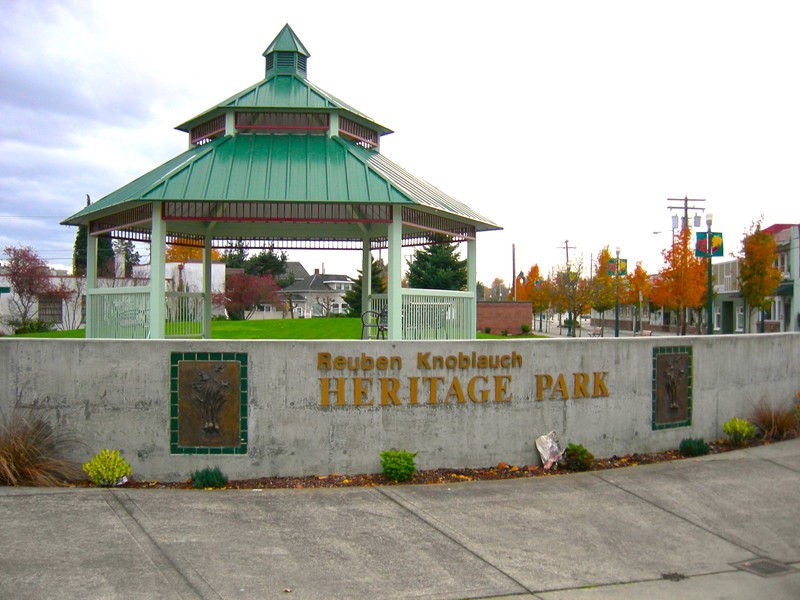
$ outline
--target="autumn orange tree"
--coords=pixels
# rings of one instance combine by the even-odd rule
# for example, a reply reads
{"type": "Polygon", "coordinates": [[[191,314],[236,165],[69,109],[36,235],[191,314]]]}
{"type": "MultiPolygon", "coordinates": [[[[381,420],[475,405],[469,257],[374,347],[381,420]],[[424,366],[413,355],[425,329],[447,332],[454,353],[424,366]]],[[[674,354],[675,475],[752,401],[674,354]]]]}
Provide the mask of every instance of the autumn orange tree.
{"type": "MultiPolygon", "coordinates": [[[[195,245],[196,243],[189,239],[177,238],[175,243],[167,245],[165,261],[170,262],[185,263],[191,261],[202,260],[203,252],[203,247],[195,245]]],[[[219,261],[221,256],[217,250],[212,249],[211,254],[212,260],[219,261]]]]}
{"type": "Polygon", "coordinates": [[[608,273],[609,263],[611,256],[607,245],[598,253],[597,265],[594,277],[591,282],[591,308],[600,313],[602,326],[604,328],[605,321],[604,316],[605,311],[615,307],[616,301],[616,278],[612,276],[608,273]]]}
{"type": "Polygon", "coordinates": [[[550,287],[547,281],[543,280],[538,264],[534,264],[529,270],[523,284],[519,279],[520,283],[517,292],[517,299],[520,301],[527,301],[531,302],[534,316],[538,313],[541,321],[541,314],[550,306],[550,287]]]}
{"type": "Polygon", "coordinates": [[[564,271],[557,272],[551,279],[551,301],[559,312],[567,312],[571,322],[567,324],[570,337],[575,337],[575,331],[580,315],[585,314],[589,311],[591,303],[591,290],[588,280],[579,276],[583,266],[579,263],[577,266],[569,267],[564,271]]]}
{"type": "Polygon", "coordinates": [[[691,232],[689,228],[683,228],[669,249],[662,251],[664,262],[651,293],[652,301],[666,310],[675,311],[678,316],[678,335],[686,335],[686,327],[687,323],[686,314],[688,309],[700,309],[704,306],[707,290],[707,282],[705,263],[696,257],[691,242],[691,232]]]}
{"type": "Polygon", "coordinates": [[[638,261],[633,272],[629,271],[626,277],[626,284],[623,296],[623,303],[635,306],[634,307],[637,322],[641,324],[641,320],[642,316],[640,312],[642,302],[648,302],[651,296],[652,288],[650,277],[642,266],[641,261],[638,261]]]}
{"type": "Polygon", "coordinates": [[[766,310],[771,302],[770,298],[776,290],[782,279],[782,273],[775,265],[777,244],[772,236],[762,231],[760,221],[753,224],[750,230],[743,238],[739,262],[739,280],[741,292],[746,304],[748,317],[748,329],[752,318],[752,311],[757,310],[766,310]]]}

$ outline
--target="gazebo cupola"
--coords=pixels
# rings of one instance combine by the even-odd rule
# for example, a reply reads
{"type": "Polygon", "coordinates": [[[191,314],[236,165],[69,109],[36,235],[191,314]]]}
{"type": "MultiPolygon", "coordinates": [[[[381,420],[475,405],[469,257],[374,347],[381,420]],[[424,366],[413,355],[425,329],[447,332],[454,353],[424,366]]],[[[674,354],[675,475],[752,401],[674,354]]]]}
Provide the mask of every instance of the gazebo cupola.
{"type": "Polygon", "coordinates": [[[310,55],[288,24],[287,24],[262,55],[266,58],[266,78],[274,74],[295,74],[301,77],[305,78],[307,74],[307,59],[310,55]]]}
{"type": "Polygon", "coordinates": [[[340,136],[368,149],[379,150],[380,137],[392,131],[322,90],[307,80],[307,60],[310,54],[287,23],[263,54],[266,60],[266,74],[265,79],[181,125],[177,129],[189,132],[191,146],[204,144],[223,136],[239,134],[276,135],[283,134],[340,136]]]}
{"type": "Polygon", "coordinates": [[[467,338],[475,336],[476,232],[501,229],[497,225],[380,154],[380,137],[393,131],[315,85],[306,78],[309,53],[287,23],[263,53],[266,63],[265,78],[176,127],[189,135],[189,149],[64,220],[63,224],[88,226],[87,271],[87,337],[209,337],[211,308],[211,252],[245,245],[248,249],[279,249],[361,250],[364,278],[362,306],[387,313],[389,339],[419,339],[428,337],[467,338]],[[459,291],[414,290],[402,287],[402,247],[424,244],[440,234],[467,245],[468,289],[459,291]],[[149,286],[108,289],[97,285],[96,247],[99,236],[150,243],[151,266],[149,286]],[[203,290],[175,292],[165,290],[165,253],[167,243],[202,248],[204,277],[203,290]],[[371,250],[387,250],[389,276],[387,295],[370,295],[371,250]]]}

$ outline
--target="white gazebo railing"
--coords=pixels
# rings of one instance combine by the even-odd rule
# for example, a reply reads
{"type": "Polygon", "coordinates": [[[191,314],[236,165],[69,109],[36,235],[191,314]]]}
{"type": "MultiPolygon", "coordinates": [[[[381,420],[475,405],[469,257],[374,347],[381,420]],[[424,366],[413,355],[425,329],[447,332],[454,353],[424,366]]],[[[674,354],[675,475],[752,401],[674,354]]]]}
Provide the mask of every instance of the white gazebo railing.
{"type": "MultiPolygon", "coordinates": [[[[402,328],[402,340],[471,339],[475,336],[471,326],[475,309],[475,295],[469,292],[403,288],[401,292],[402,328]]],[[[380,312],[388,310],[388,296],[384,294],[372,294],[370,298],[370,310],[380,312]]]]}
{"type": "Polygon", "coordinates": [[[86,318],[87,328],[86,337],[93,338],[141,339],[149,337],[150,297],[150,287],[146,286],[136,287],[104,288],[91,289],[87,290],[87,314],[86,318]]]}
{"type": "MultiPolygon", "coordinates": [[[[150,337],[150,286],[138,286],[136,287],[102,288],[88,290],[87,315],[87,338],[145,339],[150,337]]],[[[167,292],[165,311],[165,337],[179,338],[202,337],[203,331],[204,297],[203,293],[177,292],[167,292]]]]}
{"type": "Polygon", "coordinates": [[[165,337],[172,338],[202,337],[203,333],[204,294],[193,292],[166,292],[165,331],[165,337]]]}

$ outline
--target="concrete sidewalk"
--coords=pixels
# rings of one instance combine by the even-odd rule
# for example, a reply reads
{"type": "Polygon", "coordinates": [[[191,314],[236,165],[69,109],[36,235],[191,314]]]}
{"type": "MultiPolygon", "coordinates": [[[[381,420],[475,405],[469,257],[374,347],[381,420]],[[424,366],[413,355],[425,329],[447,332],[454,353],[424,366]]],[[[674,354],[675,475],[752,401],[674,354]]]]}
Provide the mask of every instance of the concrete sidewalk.
{"type": "Polygon", "coordinates": [[[0,597],[17,599],[306,598],[648,598],[743,598],[800,599],[800,439],[703,458],[600,472],[507,481],[348,489],[247,491],[131,490],[0,488],[0,597]]]}

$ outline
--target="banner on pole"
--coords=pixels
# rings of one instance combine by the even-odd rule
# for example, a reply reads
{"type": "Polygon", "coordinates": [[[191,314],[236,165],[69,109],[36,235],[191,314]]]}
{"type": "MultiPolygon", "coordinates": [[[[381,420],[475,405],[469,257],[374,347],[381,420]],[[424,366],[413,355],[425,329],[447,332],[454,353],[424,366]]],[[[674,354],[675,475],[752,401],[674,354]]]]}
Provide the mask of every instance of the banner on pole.
{"type": "MultiPolygon", "coordinates": [[[[610,258],[608,263],[607,274],[610,276],[617,276],[617,258],[610,258]]],[[[619,259],[619,276],[627,276],[627,259],[619,259]]]]}
{"type": "Polygon", "coordinates": [[[723,237],[722,233],[714,232],[711,233],[710,248],[710,254],[709,251],[709,247],[708,232],[697,232],[695,257],[719,257],[724,256],[723,245],[723,237]]]}

